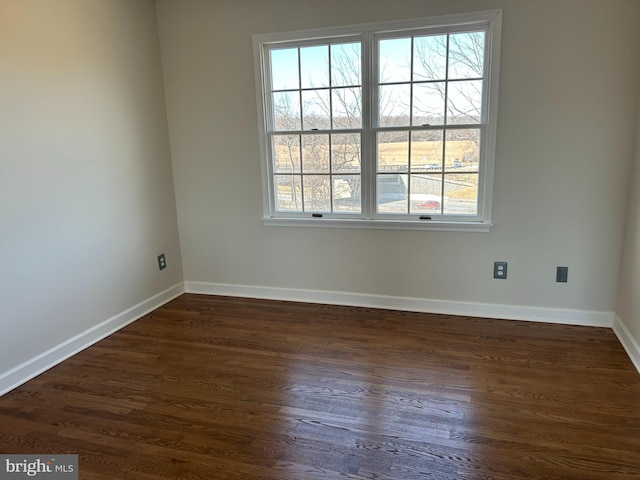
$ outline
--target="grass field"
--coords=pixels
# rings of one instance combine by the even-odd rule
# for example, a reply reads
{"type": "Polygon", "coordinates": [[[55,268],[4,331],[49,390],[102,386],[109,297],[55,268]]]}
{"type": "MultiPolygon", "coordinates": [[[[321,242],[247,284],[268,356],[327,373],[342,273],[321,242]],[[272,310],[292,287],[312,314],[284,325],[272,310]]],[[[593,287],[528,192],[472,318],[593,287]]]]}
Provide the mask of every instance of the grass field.
{"type": "MultiPolygon", "coordinates": [[[[441,142],[413,142],[411,145],[411,163],[415,166],[431,163],[442,164],[443,150],[441,142]]],[[[408,143],[401,142],[379,144],[378,149],[378,160],[381,165],[406,165],[409,157],[409,148],[408,143]]],[[[445,156],[445,167],[450,168],[455,160],[476,159],[475,165],[477,168],[477,162],[478,154],[477,147],[473,142],[467,141],[448,141],[445,156]]],[[[470,162],[467,166],[472,166],[470,162]]]]}
{"type": "MultiPolygon", "coordinates": [[[[472,141],[448,141],[445,156],[445,166],[450,168],[455,160],[461,160],[468,167],[477,162],[478,154],[477,146],[472,141]]],[[[409,147],[408,142],[379,143],[378,150],[378,160],[381,166],[402,165],[407,165],[409,157],[409,147]]],[[[442,142],[412,142],[411,147],[411,160],[413,165],[422,165],[428,163],[434,163],[441,164],[443,155],[442,142]]],[[[299,164],[299,146],[277,145],[275,149],[275,163],[285,168],[293,162],[299,164]]],[[[328,145],[303,146],[303,156],[307,159],[320,156],[328,158],[328,145]]],[[[333,145],[334,155],[357,156],[357,147],[353,145],[333,145]]]]}

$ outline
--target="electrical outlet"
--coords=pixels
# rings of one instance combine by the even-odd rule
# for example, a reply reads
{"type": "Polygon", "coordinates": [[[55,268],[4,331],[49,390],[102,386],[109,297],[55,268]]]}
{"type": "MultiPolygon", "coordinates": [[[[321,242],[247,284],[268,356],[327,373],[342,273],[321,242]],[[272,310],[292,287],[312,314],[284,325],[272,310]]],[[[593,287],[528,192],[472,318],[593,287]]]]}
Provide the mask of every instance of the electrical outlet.
{"type": "Polygon", "coordinates": [[[559,283],[567,283],[568,281],[568,267],[564,266],[559,266],[557,267],[556,278],[556,282],[559,283]]]}
{"type": "Polygon", "coordinates": [[[496,279],[506,279],[507,277],[507,262],[494,262],[494,273],[493,278],[496,279]]]}
{"type": "Polygon", "coordinates": [[[166,268],[166,263],[165,254],[163,253],[157,257],[159,270],[162,270],[166,268]]]}

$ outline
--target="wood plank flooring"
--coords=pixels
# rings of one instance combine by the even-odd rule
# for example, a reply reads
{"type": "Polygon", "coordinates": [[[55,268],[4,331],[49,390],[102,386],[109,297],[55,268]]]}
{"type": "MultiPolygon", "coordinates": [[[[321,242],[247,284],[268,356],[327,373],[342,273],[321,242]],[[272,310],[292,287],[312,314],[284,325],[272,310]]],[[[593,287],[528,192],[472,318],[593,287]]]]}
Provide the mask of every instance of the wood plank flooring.
{"type": "Polygon", "coordinates": [[[640,479],[640,377],[610,329],[580,327],[209,296],[183,295],[165,306],[0,398],[0,453],[72,453],[80,455],[80,479],[186,479],[299,480],[367,479],[398,480],[640,479]]]}

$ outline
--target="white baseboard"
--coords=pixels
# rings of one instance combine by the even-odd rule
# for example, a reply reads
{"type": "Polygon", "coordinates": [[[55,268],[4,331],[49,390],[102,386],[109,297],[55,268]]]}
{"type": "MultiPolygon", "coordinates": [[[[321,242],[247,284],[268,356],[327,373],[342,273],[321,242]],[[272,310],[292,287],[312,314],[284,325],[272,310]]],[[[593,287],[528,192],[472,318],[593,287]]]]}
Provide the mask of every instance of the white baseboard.
{"type": "Polygon", "coordinates": [[[0,397],[6,393],[163,305],[186,292],[191,293],[291,301],[364,307],[489,318],[534,321],[587,326],[612,327],[640,373],[640,347],[620,318],[615,317],[614,313],[568,309],[560,309],[426,299],[328,291],[258,287],[200,282],[186,282],[177,284],[68,340],[8,371],[0,374],[0,397]]]}
{"type": "Polygon", "coordinates": [[[640,345],[637,340],[636,340],[620,317],[616,315],[613,329],[619,340],[626,351],[632,362],[640,374],[640,345]]]}
{"type": "Polygon", "coordinates": [[[6,372],[0,374],[0,397],[6,393],[72,356],[165,304],[184,293],[184,283],[179,283],[159,293],[81,333],[6,372]]]}
{"type": "Polygon", "coordinates": [[[185,285],[185,292],[190,293],[279,300],[367,307],[453,315],[529,321],[603,327],[612,327],[614,322],[614,313],[568,309],[561,309],[493,304],[399,297],[329,291],[322,291],[234,285],[187,281],[185,285]]]}

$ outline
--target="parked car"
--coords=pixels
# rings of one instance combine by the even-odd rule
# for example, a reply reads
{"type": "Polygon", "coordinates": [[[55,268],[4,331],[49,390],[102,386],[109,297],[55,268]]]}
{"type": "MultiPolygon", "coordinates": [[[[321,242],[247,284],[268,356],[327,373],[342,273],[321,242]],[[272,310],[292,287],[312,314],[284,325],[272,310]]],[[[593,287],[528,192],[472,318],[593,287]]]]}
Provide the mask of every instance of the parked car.
{"type": "Polygon", "coordinates": [[[427,194],[412,194],[411,199],[412,203],[416,202],[413,204],[420,208],[433,209],[440,209],[441,203],[441,198],[439,195],[427,194]]]}

